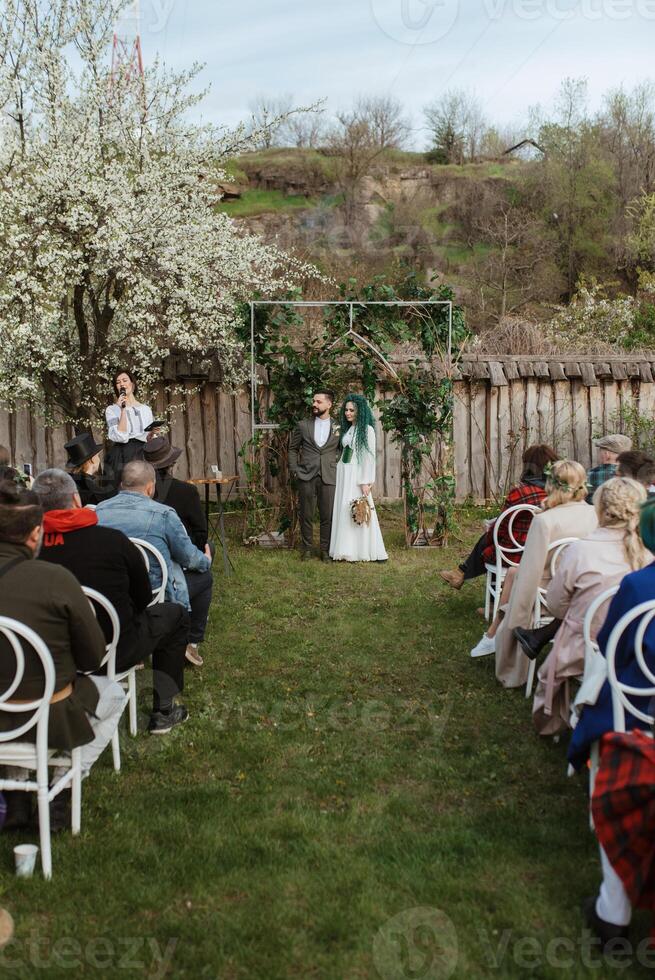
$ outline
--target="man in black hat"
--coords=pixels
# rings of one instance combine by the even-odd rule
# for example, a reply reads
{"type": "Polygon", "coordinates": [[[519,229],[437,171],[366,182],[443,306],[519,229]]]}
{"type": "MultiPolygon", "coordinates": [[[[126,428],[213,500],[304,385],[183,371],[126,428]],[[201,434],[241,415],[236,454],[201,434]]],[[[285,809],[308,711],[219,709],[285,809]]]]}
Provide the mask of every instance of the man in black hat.
{"type": "Polygon", "coordinates": [[[155,500],[173,508],[179,516],[193,543],[199,550],[204,551],[209,537],[205,512],[198,493],[194,486],[172,476],[173,467],[183,450],[172,446],[166,436],[160,436],[150,440],[144,447],[144,459],[152,465],[156,472],[156,481],[155,500]]]}
{"type": "Polygon", "coordinates": [[[100,453],[105,449],[102,445],[96,443],[91,432],[84,432],[65,444],[64,448],[67,453],[66,469],[74,480],[83,506],[90,504],[96,505],[101,501],[117,494],[112,482],[100,474],[100,453]]]}
{"type": "MultiPolygon", "coordinates": [[[[171,472],[182,451],[172,446],[166,436],[159,436],[148,441],[144,447],[144,460],[152,465],[156,473],[156,484],[154,500],[170,507],[177,513],[194,545],[203,552],[208,544],[208,532],[205,514],[197,491],[194,486],[172,476],[171,472]]],[[[213,581],[211,570],[201,572],[184,569],[191,605],[189,639],[186,651],[186,660],[194,666],[203,666],[203,659],[198,650],[198,646],[204,639],[209,611],[212,599],[213,581]]]]}

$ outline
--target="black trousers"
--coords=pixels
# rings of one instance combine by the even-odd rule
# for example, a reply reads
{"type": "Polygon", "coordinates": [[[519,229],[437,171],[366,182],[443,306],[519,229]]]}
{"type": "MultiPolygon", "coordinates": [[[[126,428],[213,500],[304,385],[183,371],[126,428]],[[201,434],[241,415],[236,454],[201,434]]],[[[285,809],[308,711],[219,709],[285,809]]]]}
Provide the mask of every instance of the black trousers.
{"type": "Polygon", "coordinates": [[[303,549],[311,549],[313,545],[313,523],[317,502],[320,516],[320,548],[322,552],[329,552],[334,501],[336,486],[324,483],[321,477],[318,473],[313,479],[307,481],[299,479],[299,501],[300,525],[303,549]]]}
{"type": "Polygon", "coordinates": [[[460,570],[464,572],[464,577],[466,581],[486,574],[485,562],[483,556],[483,552],[486,546],[486,534],[483,534],[474,546],[470,554],[459,566],[460,570]]]}
{"type": "Polygon", "coordinates": [[[191,571],[185,570],[185,577],[189,593],[191,608],[188,639],[188,643],[199,644],[204,640],[208,617],[212,599],[213,579],[211,569],[204,572],[191,571]]]}
{"type": "Polygon", "coordinates": [[[172,602],[165,602],[147,608],[138,616],[136,641],[128,651],[122,651],[117,657],[117,671],[125,670],[141,662],[148,656],[152,656],[153,684],[153,711],[170,709],[174,696],[183,690],[185,655],[189,626],[189,615],[182,605],[172,602]]]}

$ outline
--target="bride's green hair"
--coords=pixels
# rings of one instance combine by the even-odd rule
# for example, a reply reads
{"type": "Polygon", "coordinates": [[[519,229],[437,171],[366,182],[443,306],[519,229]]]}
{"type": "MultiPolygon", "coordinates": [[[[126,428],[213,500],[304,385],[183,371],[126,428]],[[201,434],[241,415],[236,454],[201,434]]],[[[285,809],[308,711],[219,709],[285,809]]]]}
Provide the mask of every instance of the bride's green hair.
{"type": "Polygon", "coordinates": [[[345,397],[340,410],[340,442],[343,447],[343,438],[351,427],[351,423],[346,418],[345,414],[347,403],[352,402],[357,410],[355,422],[355,430],[352,449],[355,455],[360,459],[365,451],[369,451],[367,429],[370,424],[375,430],[375,419],[368,403],[364,396],[359,394],[349,393],[345,397]]]}

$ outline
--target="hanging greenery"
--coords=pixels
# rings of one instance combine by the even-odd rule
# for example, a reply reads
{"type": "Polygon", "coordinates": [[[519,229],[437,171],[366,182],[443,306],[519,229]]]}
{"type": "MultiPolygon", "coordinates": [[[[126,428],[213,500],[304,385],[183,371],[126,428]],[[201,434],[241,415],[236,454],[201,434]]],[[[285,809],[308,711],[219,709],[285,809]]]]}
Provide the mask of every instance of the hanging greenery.
{"type": "MultiPolygon", "coordinates": [[[[295,498],[288,475],[288,443],[290,431],[309,409],[314,391],[321,386],[334,389],[339,400],[350,388],[361,389],[369,401],[379,409],[382,426],[401,447],[402,478],[407,545],[444,544],[453,521],[454,479],[450,471],[453,391],[448,351],[450,333],[454,361],[467,334],[463,310],[455,304],[452,289],[443,283],[428,289],[412,271],[395,287],[379,276],[364,286],[351,279],[339,287],[342,301],[355,303],[351,322],[349,305],[301,308],[289,305],[300,296],[291,292],[275,306],[255,306],[255,357],[259,368],[265,370],[268,381],[257,390],[257,418],[280,427],[258,435],[241,450],[258,485],[249,494],[247,537],[270,530],[286,531],[292,546],[296,521],[295,498]],[[451,324],[448,305],[425,306],[427,300],[453,301],[451,324]],[[409,307],[374,305],[399,301],[415,304],[409,307]],[[394,362],[390,371],[384,362],[394,362]]],[[[244,309],[243,340],[250,341],[250,307],[244,309]]]]}

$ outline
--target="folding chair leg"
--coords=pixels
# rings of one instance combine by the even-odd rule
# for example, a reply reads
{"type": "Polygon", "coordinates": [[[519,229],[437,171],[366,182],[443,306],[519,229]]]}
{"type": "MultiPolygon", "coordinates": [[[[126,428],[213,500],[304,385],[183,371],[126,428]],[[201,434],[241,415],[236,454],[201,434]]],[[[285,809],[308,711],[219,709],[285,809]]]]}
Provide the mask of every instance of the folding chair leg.
{"type": "Polygon", "coordinates": [[[112,751],[114,770],[119,773],[121,769],[120,742],[119,737],[118,726],[117,726],[112,737],[112,751]]]}
{"type": "Polygon", "coordinates": [[[536,660],[530,660],[530,664],[526,686],[526,691],[525,695],[526,699],[530,698],[532,695],[532,691],[533,687],[536,668],[536,660]]]}
{"type": "Polygon", "coordinates": [[[42,871],[45,879],[51,879],[52,875],[51,841],[50,828],[50,811],[48,797],[48,786],[46,781],[45,786],[40,786],[37,792],[37,799],[42,871]]]}
{"type": "Polygon", "coordinates": [[[136,677],[133,670],[128,677],[129,716],[129,728],[131,736],[136,736],[138,731],[137,716],[137,702],[136,677]]]}

